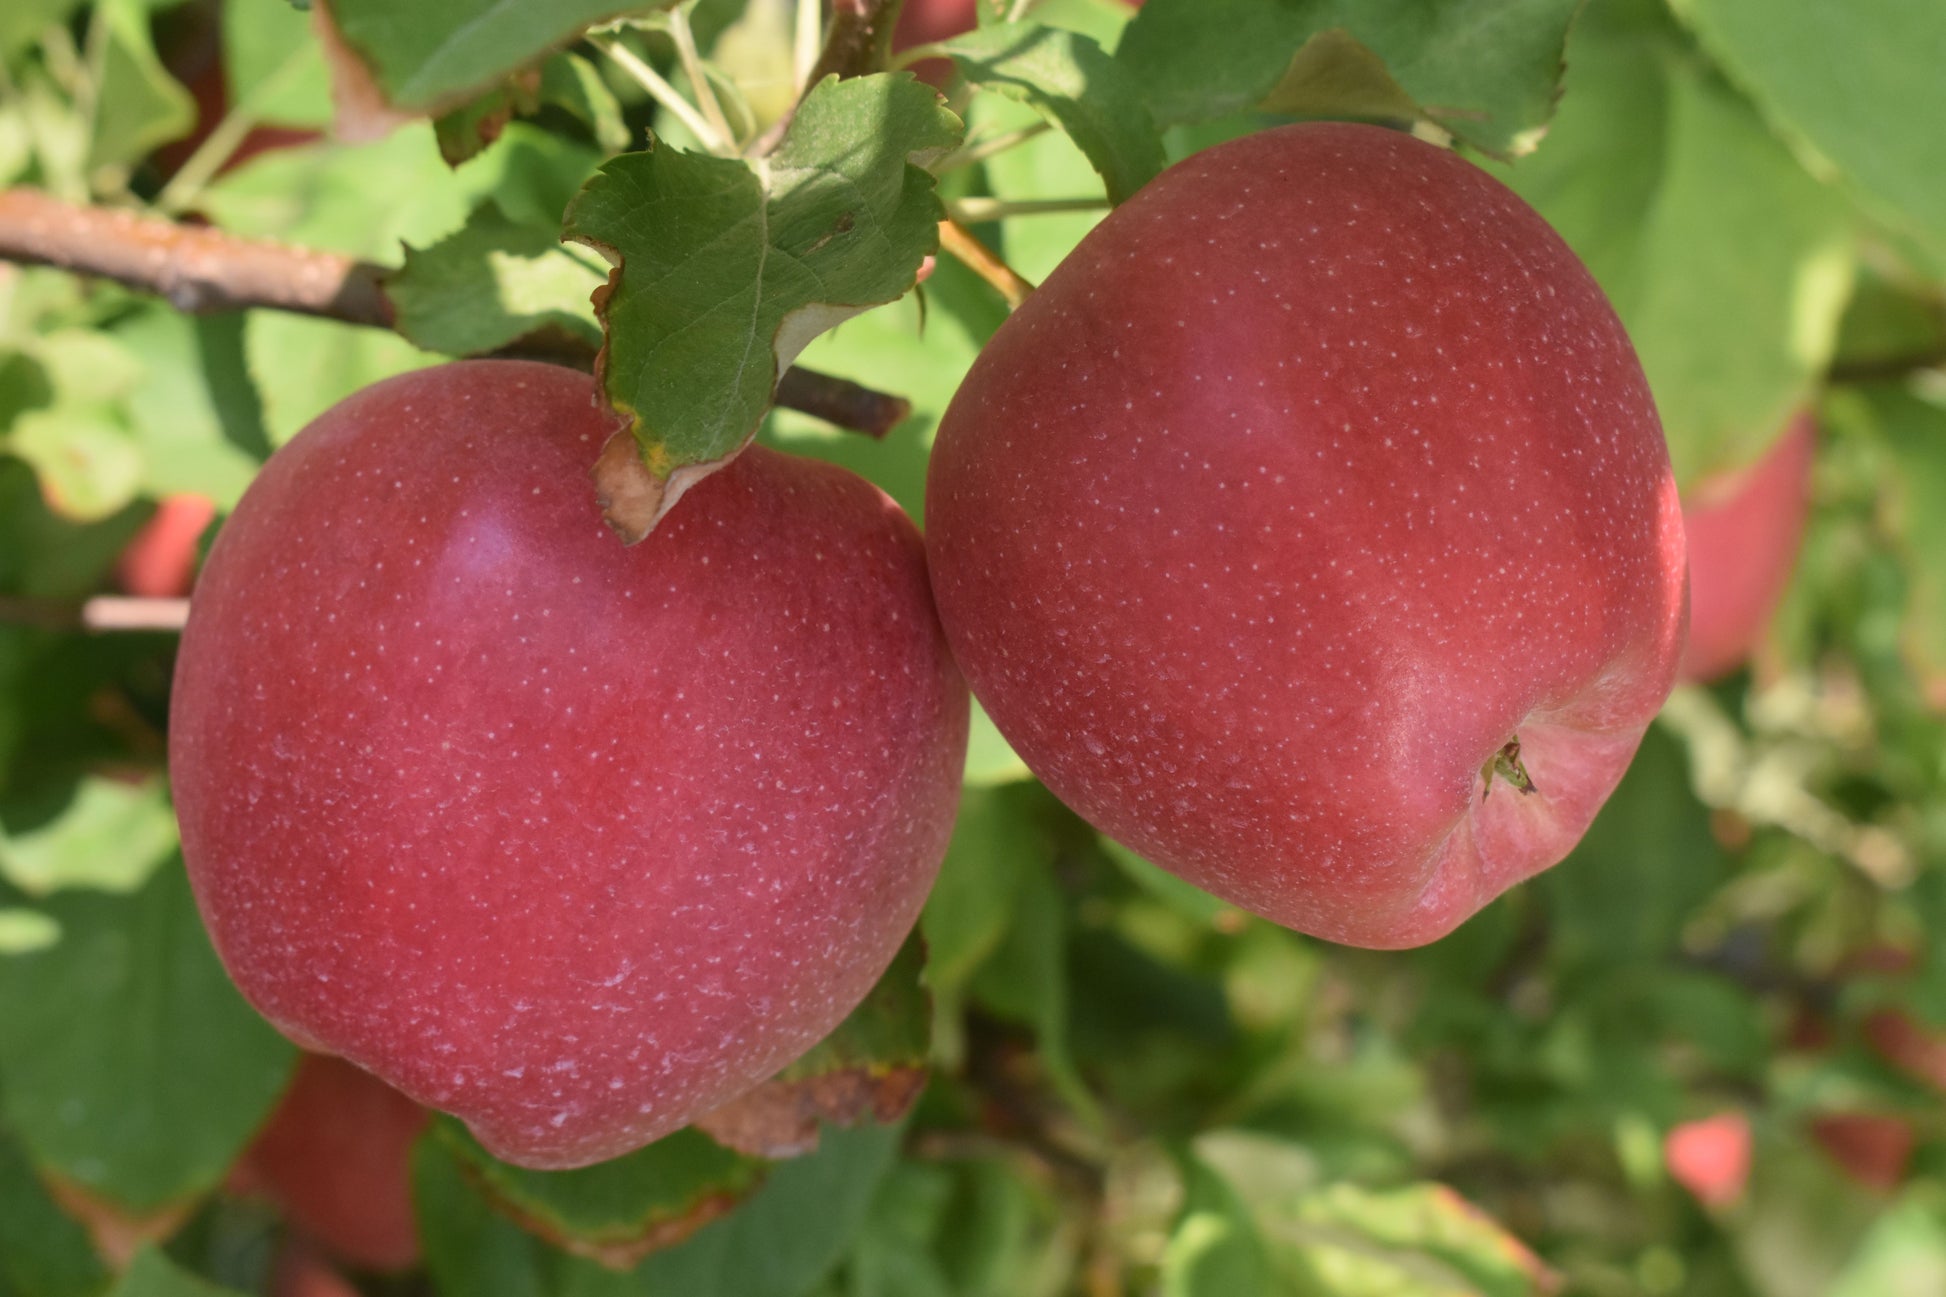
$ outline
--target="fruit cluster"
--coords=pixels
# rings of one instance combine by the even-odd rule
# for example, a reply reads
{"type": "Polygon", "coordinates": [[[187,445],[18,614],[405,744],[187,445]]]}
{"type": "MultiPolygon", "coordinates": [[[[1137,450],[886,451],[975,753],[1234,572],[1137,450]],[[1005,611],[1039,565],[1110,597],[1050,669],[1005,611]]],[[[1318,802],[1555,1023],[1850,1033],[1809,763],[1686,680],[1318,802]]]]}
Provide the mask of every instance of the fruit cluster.
{"type": "Polygon", "coordinates": [[[1623,329],[1589,274],[1542,220],[1497,182],[1448,151],[1378,127],[1301,124],[1246,136],[1174,166],[1103,222],[991,340],[941,424],[930,469],[927,539],[878,490],[839,469],[752,447],[689,492],[644,543],[623,548],[606,533],[586,473],[617,426],[584,374],[518,361],[463,362],[392,378],[335,406],[274,456],[222,530],[198,585],[178,668],[170,749],[186,860],[217,950],[249,1000],[296,1042],[367,1068],[417,1101],[461,1116],[500,1157],[539,1168],[585,1165],[651,1141],[750,1089],[827,1034],[865,996],[912,927],[952,831],[973,693],[1046,786],[1099,829],[1200,886],[1296,930],[1375,948],[1427,943],[1568,851],[1616,783],[1679,669],[1686,609],[1682,513],[1649,391],[1623,329]]]}

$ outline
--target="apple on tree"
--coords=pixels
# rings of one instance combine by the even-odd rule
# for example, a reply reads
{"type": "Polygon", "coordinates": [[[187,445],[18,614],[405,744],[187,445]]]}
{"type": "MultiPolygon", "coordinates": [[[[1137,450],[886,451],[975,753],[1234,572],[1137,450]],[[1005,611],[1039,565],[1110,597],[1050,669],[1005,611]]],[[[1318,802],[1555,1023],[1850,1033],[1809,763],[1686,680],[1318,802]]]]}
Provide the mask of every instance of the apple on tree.
{"type": "Polygon", "coordinates": [[[410,1150],[428,1122],[428,1112],[383,1082],[339,1058],[309,1054],[302,1059],[289,1089],[232,1174],[231,1185],[240,1192],[260,1192],[279,1203],[295,1226],[339,1260],[370,1270],[399,1270],[416,1263],[420,1252],[410,1186],[410,1150]]]}
{"type": "Polygon", "coordinates": [[[420,1102],[461,1116],[496,1155],[535,1168],[586,1165],[647,1143],[760,1082],[829,1032],[864,997],[912,927],[950,835],[967,735],[967,696],[933,613],[919,534],[887,496],[840,468],[753,448],[694,488],[645,543],[625,549],[603,527],[587,473],[614,427],[587,375],[532,363],[486,360],[417,371],[367,388],[324,414],[269,460],[221,532],[202,576],[180,652],[170,731],[174,786],[189,877],[218,952],[247,999],[301,1046],[346,1057],[420,1102]]]}
{"type": "Polygon", "coordinates": [[[1728,673],[1746,659],[1766,629],[1790,581],[1806,522],[1816,445],[1816,422],[1808,411],[1797,416],[1764,457],[1744,471],[1701,484],[1685,503],[1684,518],[1688,547],[1691,614],[1688,640],[1680,663],[1682,679],[1707,682],[1728,673]]]}
{"type": "Polygon", "coordinates": [[[1676,1124],[1664,1138],[1664,1160],[1669,1176],[1709,1208],[1726,1208],[1741,1199],[1747,1184],[1751,1164],[1752,1136],[1748,1119],[1741,1113],[1728,1112],[1676,1124]]]}
{"type": "Polygon", "coordinates": [[[985,347],[943,419],[930,467],[928,547],[940,615],[967,679],[1013,747],[1054,793],[1109,836],[1223,898],[1298,930],[1352,944],[1401,948],[1439,938],[1507,887],[1562,859],[1615,785],[1671,686],[1684,631],[1684,548],[1678,497],[1651,397],[1628,339],[1593,279],[1541,218],[1492,178],[1446,150],[1370,125],[1306,124],[1265,131],[1204,151],[1166,171],[1099,225],[985,347]]]}

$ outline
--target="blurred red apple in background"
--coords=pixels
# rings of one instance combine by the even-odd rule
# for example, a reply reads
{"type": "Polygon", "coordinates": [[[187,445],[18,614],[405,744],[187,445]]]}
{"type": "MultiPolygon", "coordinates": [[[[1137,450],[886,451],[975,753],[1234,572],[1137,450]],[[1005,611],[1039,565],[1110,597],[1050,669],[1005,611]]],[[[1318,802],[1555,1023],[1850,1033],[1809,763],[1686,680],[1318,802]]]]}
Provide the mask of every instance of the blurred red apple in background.
{"type": "Polygon", "coordinates": [[[1851,1180],[1865,1187],[1889,1194],[1903,1181],[1917,1138],[1911,1123],[1898,1115],[1879,1113],[1824,1113],[1812,1119],[1809,1129],[1814,1140],[1851,1180]]]}
{"type": "Polygon", "coordinates": [[[1664,1159],[1669,1175],[1706,1206],[1717,1208],[1729,1206],[1741,1198],[1749,1176],[1752,1141],[1748,1120],[1740,1113],[1730,1112],[1678,1124],[1667,1133],[1664,1142],[1664,1159]]]}
{"type": "Polygon", "coordinates": [[[643,544],[624,549],[603,526],[587,473],[614,427],[586,374],[518,361],[454,363],[385,380],[334,406],[271,458],[221,531],[199,584],[178,661],[170,729],[172,779],[189,875],[218,952],[246,997],[300,1045],[355,1061],[418,1101],[461,1116],[498,1156],[538,1168],[583,1165],[637,1148],[766,1079],[825,1035],[865,996],[911,929],[943,855],[957,804],[968,725],[967,696],[933,612],[919,534],[886,495],[843,469],[754,447],[697,486],[643,544]]]}
{"type": "Polygon", "coordinates": [[[1409,135],[1368,126],[1314,123],[1265,131],[1205,150],[1170,169],[1110,215],[1001,328],[976,362],[941,424],[928,479],[928,547],[940,612],[961,666],[1001,732],[1055,794],[1109,836],[1224,899],[1300,931],[1356,945],[1399,948],[1438,939],[1505,889],[1564,857],[1619,779],[1672,683],[1683,629],[1683,545],[1677,495],[1649,391],[1626,335],[1593,279],[1541,218],[1478,167],[1409,135]]]}
{"type": "Polygon", "coordinates": [[[410,1266],[419,1258],[419,1243],[410,1190],[410,1150],[429,1119],[426,1111],[403,1094],[342,1059],[307,1054],[298,1067],[293,1083],[239,1165],[232,1184],[241,1192],[263,1192],[282,1207],[293,1224],[340,1259],[365,1269],[394,1270],[410,1266]]]}
{"type": "Polygon", "coordinates": [[[208,498],[193,494],[179,494],[161,498],[152,516],[126,544],[116,564],[117,583],[127,594],[151,598],[170,598],[188,595],[193,584],[201,535],[215,517],[215,506],[208,498]]]}
{"type": "Polygon", "coordinates": [[[1788,585],[1804,531],[1816,445],[1816,423],[1809,413],[1796,417],[1765,456],[1746,470],[1705,484],[1692,491],[1684,509],[1689,559],[1691,613],[1689,634],[1680,673],[1685,680],[1708,682],[1740,666],[1760,639],[1788,585]]]}
{"type": "MultiPolygon", "coordinates": [[[[893,34],[892,51],[898,53],[916,47],[946,40],[973,30],[978,24],[977,0],[905,0],[893,34]]],[[[922,80],[938,88],[946,86],[952,75],[953,68],[950,59],[922,59],[909,69],[922,80]]]]}

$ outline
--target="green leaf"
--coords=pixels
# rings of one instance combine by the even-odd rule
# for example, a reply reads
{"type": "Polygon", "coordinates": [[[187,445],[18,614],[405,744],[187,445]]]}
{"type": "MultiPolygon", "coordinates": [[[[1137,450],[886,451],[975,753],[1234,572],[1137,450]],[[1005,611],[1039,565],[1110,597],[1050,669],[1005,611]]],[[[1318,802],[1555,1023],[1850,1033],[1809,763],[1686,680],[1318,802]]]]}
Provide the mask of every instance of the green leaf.
{"type": "Polygon", "coordinates": [[[84,1229],[60,1210],[47,1193],[15,1140],[0,1132],[0,1292],[14,1291],[29,1297],[93,1297],[104,1289],[107,1279],[84,1229]]]}
{"type": "Polygon", "coordinates": [[[998,949],[1012,922],[1025,873],[1050,861],[1054,847],[1028,785],[966,788],[948,851],[920,919],[927,950],[925,980],[937,995],[956,1001],[977,970],[998,949]]]}
{"type": "Polygon", "coordinates": [[[15,54],[33,44],[48,27],[63,24],[80,5],[82,0],[8,0],[7,4],[0,6],[0,62],[10,61],[15,54]]]}
{"type": "Polygon", "coordinates": [[[210,948],[180,866],[160,869],[140,892],[124,897],[66,891],[44,905],[63,930],[61,942],[41,952],[0,958],[0,1105],[39,1163],[121,1206],[140,1211],[179,1201],[214,1188],[270,1109],[288,1077],[295,1052],[235,992],[210,948]]]}
{"type": "Polygon", "coordinates": [[[60,938],[59,924],[37,910],[10,906],[0,908],[0,956],[30,953],[54,945],[60,938]]]}
{"type": "Polygon", "coordinates": [[[186,316],[155,302],[116,322],[112,335],[142,366],[142,377],[131,390],[126,403],[135,441],[143,456],[142,488],[153,497],[189,492],[207,497],[225,511],[234,505],[271,449],[263,424],[263,407],[244,364],[243,315],[186,316]]]}
{"type": "Polygon", "coordinates": [[[1946,137],[1936,128],[1946,115],[1946,6],[1902,0],[1863,0],[1836,6],[1817,0],[1674,0],[1674,6],[1717,60],[1816,163],[1835,166],[1886,223],[1923,241],[1937,274],[1946,274],[1946,137]]]}
{"type": "Polygon", "coordinates": [[[181,1268],[164,1253],[152,1247],[146,1247],[137,1253],[130,1265],[110,1292],[107,1297],[243,1297],[237,1290],[209,1282],[181,1268]]]}
{"type": "Polygon", "coordinates": [[[922,941],[912,935],[867,996],[825,1039],[769,1080],[695,1123],[726,1146],[759,1158],[797,1156],[817,1146],[821,1122],[851,1127],[865,1121],[889,1123],[904,1119],[926,1085],[931,1004],[920,978],[926,960],[922,941]]]}
{"type": "Polygon", "coordinates": [[[1860,1248],[1826,1292],[1826,1297],[1885,1297],[1889,1294],[1915,1294],[1946,1291],[1946,1219],[1942,1219],[1938,1203],[1914,1194],[1890,1207],[1870,1230],[1860,1248]]]}
{"type": "Polygon", "coordinates": [[[631,131],[623,117],[621,107],[614,93],[597,68],[588,60],[572,53],[562,53],[543,64],[539,95],[542,104],[558,106],[588,126],[601,150],[607,154],[626,151],[631,139],[631,131]]]}
{"type": "Polygon", "coordinates": [[[0,380],[0,418],[15,404],[9,427],[0,428],[0,444],[36,467],[49,501],[59,513],[90,522],[111,516],[137,497],[144,469],[142,453],[128,426],[126,399],[142,378],[141,363],[108,335],[81,328],[63,328],[28,340],[24,353],[7,361],[7,376],[0,380]],[[33,390],[16,404],[14,398],[25,388],[33,390]]]}
{"type": "Polygon", "coordinates": [[[778,1165],[763,1185],[738,1208],[671,1249],[653,1254],[625,1274],[550,1250],[495,1211],[479,1193],[477,1179],[447,1139],[422,1140],[414,1155],[414,1192],[429,1272],[443,1297],[689,1297],[693,1294],[734,1294],[738,1297],[800,1297],[831,1269],[860,1229],[873,1195],[893,1162],[901,1133],[893,1127],[827,1130],[814,1154],[778,1165]]]}
{"type": "Polygon", "coordinates": [[[653,1255],[637,1270],[631,1290],[645,1297],[686,1297],[690,1294],[735,1294],[739,1297],[800,1297],[833,1267],[862,1227],[874,1193],[893,1165],[903,1130],[897,1127],[865,1126],[852,1130],[826,1129],[814,1154],[777,1165],[767,1184],[742,1206],[676,1248],[653,1255]]]}
{"type": "Polygon", "coordinates": [[[1160,171],[1165,161],[1161,139],[1142,99],[1139,84],[1093,40],[1073,32],[1026,22],[984,27],[945,43],[942,50],[954,59],[964,77],[977,86],[1026,103],[1078,145],[1105,182],[1110,202],[1121,203],[1160,171]]]}
{"type": "Polygon", "coordinates": [[[1082,1080],[1073,1059],[1070,1037],[1066,910],[1048,864],[1023,871],[1012,922],[997,952],[981,964],[970,984],[971,998],[997,1016],[1032,1028],[1047,1078],[1064,1101],[1085,1121],[1098,1126],[1101,1118],[1099,1106],[1082,1080]]]}
{"type": "Polygon", "coordinates": [[[1185,1207],[1162,1255],[1161,1290],[1163,1297],[1251,1297],[1272,1292],[1272,1280],[1265,1248],[1245,1205],[1227,1183],[1200,1163],[1192,1160],[1185,1171],[1185,1207]]]}
{"type": "Polygon", "coordinates": [[[675,0],[560,0],[547,4],[510,4],[497,0],[430,0],[403,5],[390,0],[334,0],[329,10],[338,34],[358,57],[391,106],[422,113],[444,110],[570,41],[588,27],[618,15],[668,7],[675,0]]]}
{"type": "Polygon", "coordinates": [[[1833,353],[1855,262],[1850,221],[1840,197],[1808,175],[1747,104],[1697,64],[1666,24],[1627,25],[1591,24],[1575,34],[1562,110],[1542,149],[1502,174],[1568,240],[1609,294],[1637,349],[1657,401],[1679,480],[1685,486],[1758,459],[1813,393],[1833,353]]]}
{"type": "Polygon", "coordinates": [[[960,128],[930,89],[904,76],[881,75],[823,82],[806,98],[780,148],[764,161],[748,162],[682,153],[661,145],[611,160],[568,209],[567,236],[601,250],[617,267],[601,313],[607,330],[602,379],[609,403],[628,417],[650,472],[663,484],[681,469],[721,463],[757,432],[778,377],[811,338],[850,316],[901,296],[914,284],[921,260],[936,249],[939,209],[931,177],[918,166],[955,146],[960,128]]]}
{"type": "Polygon", "coordinates": [[[101,65],[99,98],[93,113],[93,135],[89,153],[90,168],[126,168],[163,144],[187,134],[195,123],[196,109],[191,95],[160,64],[150,35],[148,9],[136,0],[99,0],[95,12],[105,38],[101,65]]]}
{"type": "Polygon", "coordinates": [[[272,444],[281,446],[325,410],[351,394],[386,377],[438,363],[439,357],[420,350],[395,333],[302,316],[259,310],[248,314],[243,338],[250,372],[263,397],[265,431],[272,444]]]}
{"type": "Polygon", "coordinates": [[[1699,903],[1728,877],[1729,863],[1709,831],[1708,812],[1692,792],[1686,755],[1664,726],[1651,727],[1624,778],[1569,857],[1530,884],[1548,899],[1552,942],[1561,962],[1601,965],[1660,961],[1676,951],[1683,923],[1699,903]]]}
{"type": "Polygon", "coordinates": [[[308,15],[285,3],[231,4],[224,8],[221,25],[225,80],[229,102],[234,105],[248,104],[259,120],[289,126],[326,128],[332,115],[328,73],[308,15]]]}
{"type": "Polygon", "coordinates": [[[1558,1290],[1558,1280],[1538,1258],[1499,1223],[1444,1185],[1422,1184],[1389,1191],[1372,1191],[1341,1183],[1290,1204],[1255,1204],[1261,1229],[1285,1282],[1342,1297],[1536,1297],[1558,1290]]]}
{"type": "Polygon", "coordinates": [[[565,345],[579,340],[592,352],[602,338],[589,296],[606,282],[605,267],[597,256],[581,248],[564,246],[552,230],[514,223],[491,202],[475,210],[461,230],[426,249],[407,248],[404,267],[387,278],[386,292],[397,313],[397,330],[410,341],[427,350],[457,356],[486,354],[525,336],[543,332],[557,335],[565,345]]]}
{"type": "Polygon", "coordinates": [[[1910,587],[1901,641],[1907,657],[1930,697],[1946,692],[1946,575],[1938,560],[1946,551],[1946,401],[1899,387],[1878,386],[1832,400],[1833,420],[1878,436],[1889,451],[1893,467],[1884,484],[1892,509],[1893,532],[1910,587]]]}
{"type": "Polygon", "coordinates": [[[441,1118],[433,1129],[466,1167],[470,1180],[495,1208],[533,1234],[567,1251],[615,1266],[632,1264],[648,1253],[680,1240],[751,1193],[764,1176],[765,1166],[724,1149],[698,1131],[684,1129],[626,1156],[574,1171],[533,1171],[493,1159],[456,1121],[441,1118]]]}
{"type": "Polygon", "coordinates": [[[159,778],[132,784],[119,779],[89,775],[76,787],[71,801],[50,818],[41,819],[28,828],[17,828],[19,804],[0,800],[0,875],[27,893],[39,895],[63,888],[82,887],[124,893],[138,889],[177,846],[176,820],[159,778]]]}
{"type": "Polygon", "coordinates": [[[1566,33],[1580,0],[1459,0],[1434,6],[1419,0],[1149,0],[1128,29],[1115,55],[1145,92],[1157,123],[1165,125],[1205,120],[1253,107],[1312,116],[1395,118],[1424,117],[1490,154],[1517,155],[1531,149],[1554,106],[1566,33]]]}

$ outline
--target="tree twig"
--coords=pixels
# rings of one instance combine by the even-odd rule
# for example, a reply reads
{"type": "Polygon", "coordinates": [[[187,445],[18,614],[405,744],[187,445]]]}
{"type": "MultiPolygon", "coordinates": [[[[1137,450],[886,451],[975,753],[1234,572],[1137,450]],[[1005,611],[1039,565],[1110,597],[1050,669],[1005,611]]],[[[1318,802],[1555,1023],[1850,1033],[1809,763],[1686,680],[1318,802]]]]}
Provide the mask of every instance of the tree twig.
{"type": "MultiPolygon", "coordinates": [[[[393,328],[395,316],[382,286],[389,268],[340,255],[256,240],[125,211],[70,204],[34,189],[0,189],[0,261],[43,265],[115,281],[137,291],[161,295],[182,312],[201,313],[264,307],[379,328],[393,328]]],[[[776,391],[776,403],[871,436],[882,436],[911,412],[906,400],[816,371],[793,367],[785,373],[776,391]]],[[[499,353],[590,369],[594,354],[587,344],[556,329],[520,338],[499,353]]]]}
{"type": "Polygon", "coordinates": [[[150,598],[104,595],[73,603],[0,595],[0,623],[30,626],[42,629],[96,633],[131,632],[180,632],[186,622],[190,601],[186,598],[150,598]]]}

